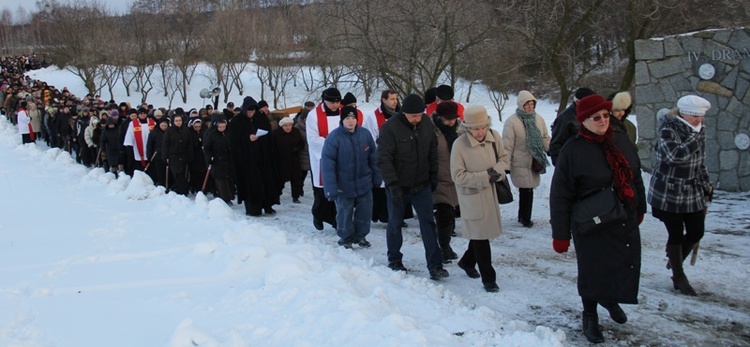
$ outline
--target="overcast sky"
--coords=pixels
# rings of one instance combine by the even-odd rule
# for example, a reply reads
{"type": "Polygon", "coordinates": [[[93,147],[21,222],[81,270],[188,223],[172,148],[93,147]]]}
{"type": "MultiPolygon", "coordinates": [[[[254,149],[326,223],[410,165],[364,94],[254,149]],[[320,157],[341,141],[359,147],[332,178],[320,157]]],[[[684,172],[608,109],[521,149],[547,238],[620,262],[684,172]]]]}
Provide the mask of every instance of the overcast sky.
{"type": "MultiPolygon", "coordinates": [[[[15,15],[19,7],[23,8],[29,13],[36,11],[37,7],[36,4],[38,0],[0,0],[0,10],[8,9],[15,15]]],[[[116,14],[127,12],[134,0],[99,0],[97,1],[108,6],[111,11],[116,14]]],[[[72,0],[58,0],[62,3],[68,3],[72,0]]]]}

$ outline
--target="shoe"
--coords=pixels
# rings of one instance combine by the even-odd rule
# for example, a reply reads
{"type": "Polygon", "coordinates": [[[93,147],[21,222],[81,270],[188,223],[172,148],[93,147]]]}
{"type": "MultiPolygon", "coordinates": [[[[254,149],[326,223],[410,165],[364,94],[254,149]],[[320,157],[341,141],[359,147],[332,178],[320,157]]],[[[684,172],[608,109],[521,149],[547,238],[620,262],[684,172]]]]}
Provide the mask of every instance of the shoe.
{"type": "Polygon", "coordinates": [[[429,271],[431,280],[439,280],[443,278],[449,277],[449,272],[440,266],[439,266],[435,268],[434,268],[429,271]]]}
{"type": "Polygon", "coordinates": [[[391,270],[396,271],[401,271],[405,272],[409,271],[405,267],[402,262],[397,262],[393,263],[390,263],[388,266],[391,270]]]}
{"type": "Polygon", "coordinates": [[[266,214],[271,214],[269,215],[276,214],[276,211],[272,208],[269,207],[264,209],[266,214]]]}
{"type": "Polygon", "coordinates": [[[610,318],[614,321],[619,324],[623,324],[627,322],[627,317],[625,313],[619,305],[618,303],[612,302],[598,302],[603,307],[609,312],[610,318]]]}
{"type": "Polygon", "coordinates": [[[322,221],[316,218],[313,219],[313,224],[316,229],[320,231],[323,230],[324,226],[322,221]]]}
{"type": "Polygon", "coordinates": [[[260,212],[249,212],[251,213],[247,213],[247,215],[255,217],[258,217],[262,215],[262,213],[260,212]]]}
{"type": "Polygon", "coordinates": [[[342,246],[346,249],[352,249],[353,247],[351,242],[346,242],[340,245],[342,246]]]}
{"type": "Polygon", "coordinates": [[[301,203],[299,199],[297,198],[295,200],[294,198],[292,202],[294,203],[298,203],[297,204],[301,203]]]}
{"type": "Polygon", "coordinates": [[[358,242],[357,244],[362,248],[368,248],[372,246],[370,242],[363,238],[363,239],[358,242]]]}
{"type": "Polygon", "coordinates": [[[604,338],[599,328],[598,319],[598,315],[595,313],[588,313],[584,312],[582,315],[582,329],[585,336],[589,342],[594,343],[599,343],[604,342],[604,338]]]}
{"type": "Polygon", "coordinates": [[[405,222],[402,222],[401,228],[407,228],[408,226],[409,225],[405,222]]]}
{"type": "Polygon", "coordinates": [[[533,227],[534,223],[531,221],[522,221],[522,225],[527,228],[529,228],[533,227]]]}
{"type": "Polygon", "coordinates": [[[499,286],[494,282],[490,282],[492,283],[484,283],[484,288],[487,292],[494,293],[499,291],[499,286]]]}
{"type": "Polygon", "coordinates": [[[446,247],[441,251],[442,261],[443,264],[447,264],[452,263],[452,260],[459,259],[457,255],[450,247],[446,247]]]}
{"type": "Polygon", "coordinates": [[[473,267],[470,267],[463,265],[460,261],[457,263],[459,267],[465,271],[468,277],[473,278],[480,278],[481,276],[479,272],[473,267]]]}
{"type": "Polygon", "coordinates": [[[337,225],[336,221],[335,221],[331,223],[331,225],[333,229],[337,229],[337,225]]]}

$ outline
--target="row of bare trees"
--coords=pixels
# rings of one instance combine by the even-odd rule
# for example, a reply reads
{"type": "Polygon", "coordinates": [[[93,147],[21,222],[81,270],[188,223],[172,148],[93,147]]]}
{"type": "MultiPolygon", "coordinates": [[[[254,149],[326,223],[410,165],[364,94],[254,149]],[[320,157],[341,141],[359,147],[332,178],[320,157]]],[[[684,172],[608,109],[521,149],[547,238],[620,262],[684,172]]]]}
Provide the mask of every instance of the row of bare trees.
{"type": "Polygon", "coordinates": [[[557,97],[563,109],[572,91],[583,84],[599,89],[630,89],[634,78],[634,40],[704,28],[709,24],[731,26],[747,24],[749,9],[739,0],[719,0],[722,6],[701,6],[701,0],[327,0],[319,1],[291,0],[136,0],[127,15],[115,16],[97,0],[40,0],[28,23],[0,25],[0,38],[7,47],[24,46],[18,40],[43,51],[52,61],[78,75],[91,93],[112,92],[115,85],[122,82],[128,94],[133,90],[140,92],[145,100],[151,92],[187,102],[190,82],[196,73],[201,74],[222,90],[225,102],[230,93],[244,94],[246,78],[257,78],[263,86],[259,97],[273,101],[274,108],[285,104],[288,84],[303,85],[311,94],[323,87],[349,81],[367,101],[385,87],[402,93],[420,92],[442,83],[454,85],[460,77],[469,83],[462,101],[470,102],[474,84],[480,82],[487,86],[499,112],[508,93],[530,88],[540,96],[557,97]]]}

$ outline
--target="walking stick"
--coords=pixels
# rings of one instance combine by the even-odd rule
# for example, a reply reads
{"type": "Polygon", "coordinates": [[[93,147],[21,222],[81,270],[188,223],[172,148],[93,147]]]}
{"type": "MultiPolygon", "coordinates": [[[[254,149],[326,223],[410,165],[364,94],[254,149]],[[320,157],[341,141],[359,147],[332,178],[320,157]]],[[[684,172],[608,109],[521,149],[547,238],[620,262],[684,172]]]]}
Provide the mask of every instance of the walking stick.
{"type": "Polygon", "coordinates": [[[95,162],[95,166],[98,167],[100,167],[100,159],[102,151],[102,150],[103,149],[99,148],[95,162]]]}
{"type": "Polygon", "coordinates": [[[169,191],[169,163],[167,158],[166,170],[165,183],[166,193],[170,192],[169,191]]]}
{"type": "MultiPolygon", "coordinates": [[[[697,257],[700,244],[700,240],[694,247],[692,251],[690,262],[690,266],[695,266],[696,260],[697,262],[697,257]]],[[[707,197],[706,206],[705,204],[704,211],[704,216],[707,215],[708,209],[708,203],[712,202],[713,196],[713,187],[710,187],[707,197]]]]}
{"type": "Polygon", "coordinates": [[[205,195],[205,191],[206,187],[210,172],[211,172],[211,166],[213,165],[209,165],[203,181],[201,192],[203,192],[205,195]]]}
{"type": "Polygon", "coordinates": [[[149,163],[145,166],[144,171],[144,172],[147,171],[154,159],[158,152],[159,151],[155,151],[151,158],[150,157],[149,163]]]}

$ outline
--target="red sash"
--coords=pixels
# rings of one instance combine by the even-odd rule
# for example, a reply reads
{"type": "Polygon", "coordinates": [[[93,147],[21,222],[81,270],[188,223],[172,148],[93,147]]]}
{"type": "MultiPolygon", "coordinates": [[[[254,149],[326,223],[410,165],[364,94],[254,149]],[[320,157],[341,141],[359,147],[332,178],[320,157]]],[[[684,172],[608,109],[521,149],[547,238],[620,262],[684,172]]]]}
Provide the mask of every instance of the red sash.
{"type": "Polygon", "coordinates": [[[28,123],[29,132],[31,141],[35,141],[35,134],[33,130],[32,124],[30,123],[28,123]]]}
{"type": "Polygon", "coordinates": [[[327,137],[328,133],[328,126],[327,115],[324,108],[324,104],[322,102],[316,109],[319,136],[323,137],[323,138],[327,137]]]}
{"type": "MultiPolygon", "coordinates": [[[[139,154],[141,158],[141,165],[145,168],[147,164],[146,164],[143,141],[142,136],[142,129],[141,124],[137,118],[133,120],[133,127],[134,137],[136,144],[137,149],[139,154]]],[[[148,121],[148,126],[150,132],[154,129],[155,123],[153,119],[149,118],[148,121]]]]}
{"type": "Polygon", "coordinates": [[[357,118],[358,116],[357,122],[358,126],[362,126],[364,118],[364,116],[361,110],[357,109],[357,118]]]}
{"type": "Polygon", "coordinates": [[[386,122],[386,119],[380,108],[375,109],[375,113],[378,129],[381,129],[383,124],[386,122]]]}

